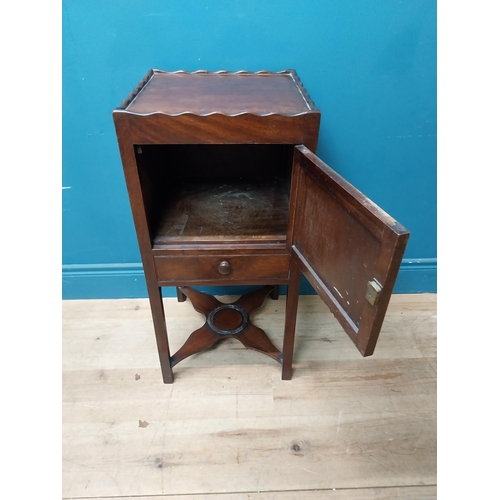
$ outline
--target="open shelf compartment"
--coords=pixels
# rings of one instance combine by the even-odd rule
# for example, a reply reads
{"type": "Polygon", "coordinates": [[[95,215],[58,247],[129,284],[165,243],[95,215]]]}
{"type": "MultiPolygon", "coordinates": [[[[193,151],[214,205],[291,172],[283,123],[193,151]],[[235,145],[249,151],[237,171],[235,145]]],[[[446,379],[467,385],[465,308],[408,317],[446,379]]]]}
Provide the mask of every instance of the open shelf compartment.
{"type": "Polygon", "coordinates": [[[288,225],[290,196],[290,177],[293,149],[293,145],[245,145],[139,145],[135,147],[140,179],[153,248],[163,248],[171,244],[195,244],[215,242],[249,241],[285,243],[288,225]]]}

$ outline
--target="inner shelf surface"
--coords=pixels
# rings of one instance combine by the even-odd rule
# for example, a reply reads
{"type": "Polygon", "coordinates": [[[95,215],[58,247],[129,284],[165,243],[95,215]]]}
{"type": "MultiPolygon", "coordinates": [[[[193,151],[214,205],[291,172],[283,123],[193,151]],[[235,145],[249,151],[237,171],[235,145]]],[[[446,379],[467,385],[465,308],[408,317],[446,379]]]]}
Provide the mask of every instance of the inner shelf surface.
{"type": "Polygon", "coordinates": [[[166,193],[159,210],[159,217],[153,243],[155,246],[184,241],[194,241],[199,242],[215,240],[236,239],[285,240],[288,224],[289,200],[288,192],[281,178],[268,178],[267,179],[243,180],[203,181],[189,180],[176,183],[175,188],[166,193]]]}

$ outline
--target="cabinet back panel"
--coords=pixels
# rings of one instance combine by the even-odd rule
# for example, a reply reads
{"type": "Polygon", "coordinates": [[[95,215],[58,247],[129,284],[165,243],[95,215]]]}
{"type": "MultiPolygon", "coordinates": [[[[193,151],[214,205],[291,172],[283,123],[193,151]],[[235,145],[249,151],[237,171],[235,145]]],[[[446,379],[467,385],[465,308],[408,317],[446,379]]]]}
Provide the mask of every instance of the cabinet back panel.
{"type": "Polygon", "coordinates": [[[285,172],[290,171],[294,145],[252,144],[222,145],[210,145],[191,144],[187,145],[146,145],[140,146],[140,154],[136,154],[138,163],[143,168],[148,168],[159,180],[179,178],[186,179],[200,178],[221,179],[233,179],[262,177],[279,175],[285,177],[285,172]]]}

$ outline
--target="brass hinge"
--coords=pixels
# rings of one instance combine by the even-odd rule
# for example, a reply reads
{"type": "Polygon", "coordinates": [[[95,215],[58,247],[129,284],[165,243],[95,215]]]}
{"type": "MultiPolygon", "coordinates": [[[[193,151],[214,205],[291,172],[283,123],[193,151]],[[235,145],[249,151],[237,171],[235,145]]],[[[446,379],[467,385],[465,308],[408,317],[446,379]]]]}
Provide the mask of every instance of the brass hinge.
{"type": "Polygon", "coordinates": [[[372,306],[377,306],[381,293],[383,289],[382,285],[374,278],[367,283],[367,289],[365,297],[372,306]]]}

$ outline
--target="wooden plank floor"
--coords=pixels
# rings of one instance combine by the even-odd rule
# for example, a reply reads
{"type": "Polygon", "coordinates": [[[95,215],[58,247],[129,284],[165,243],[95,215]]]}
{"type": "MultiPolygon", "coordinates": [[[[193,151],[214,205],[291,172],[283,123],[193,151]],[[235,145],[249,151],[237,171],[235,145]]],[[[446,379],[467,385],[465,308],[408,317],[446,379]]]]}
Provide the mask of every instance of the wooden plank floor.
{"type": "MultiPolygon", "coordinates": [[[[294,371],[292,381],[281,381],[279,365],[269,357],[246,349],[234,339],[228,339],[210,351],[188,358],[174,368],[175,382],[171,386],[162,383],[148,302],[144,299],[63,301],[63,497],[156,500],[271,500],[307,500],[436,499],[436,296],[431,294],[393,296],[374,356],[363,359],[318,296],[302,296],[299,303],[294,371]]],[[[175,299],[164,299],[172,353],[203,320],[188,301],[179,304],[175,299]]],[[[264,329],[279,348],[282,342],[285,297],[268,301],[254,316],[254,323],[264,329]]]]}

